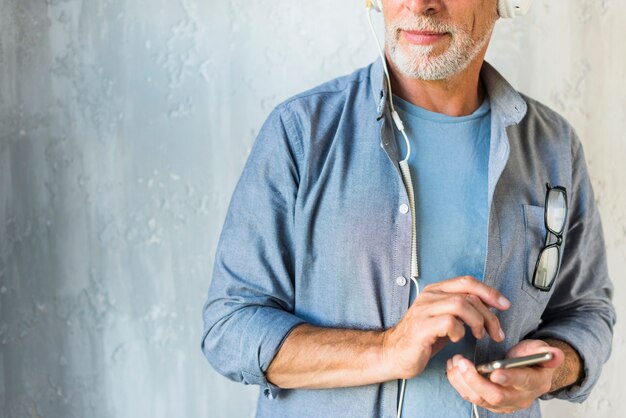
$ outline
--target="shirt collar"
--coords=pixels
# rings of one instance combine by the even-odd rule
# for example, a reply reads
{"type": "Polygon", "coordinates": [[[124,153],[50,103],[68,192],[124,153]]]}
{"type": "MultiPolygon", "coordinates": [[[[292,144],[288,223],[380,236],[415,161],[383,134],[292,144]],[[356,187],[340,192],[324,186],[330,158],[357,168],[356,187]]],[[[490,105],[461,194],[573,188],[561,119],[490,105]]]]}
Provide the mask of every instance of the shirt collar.
{"type": "MultiPolygon", "coordinates": [[[[523,118],[527,111],[527,103],[522,97],[491,64],[484,60],[480,74],[490,100],[492,115],[499,115],[501,116],[505,126],[513,125],[519,123],[523,118]]],[[[383,117],[385,109],[388,104],[387,95],[388,95],[387,86],[384,76],[384,71],[381,58],[379,58],[371,65],[370,72],[370,83],[372,90],[373,96],[377,102],[377,120],[383,117]]]]}

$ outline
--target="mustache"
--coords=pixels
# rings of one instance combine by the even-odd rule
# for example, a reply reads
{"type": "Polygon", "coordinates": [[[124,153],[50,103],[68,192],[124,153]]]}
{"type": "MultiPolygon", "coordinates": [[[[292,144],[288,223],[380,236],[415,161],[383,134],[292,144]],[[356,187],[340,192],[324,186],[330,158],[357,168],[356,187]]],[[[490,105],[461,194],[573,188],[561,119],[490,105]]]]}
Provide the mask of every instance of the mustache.
{"type": "Polygon", "coordinates": [[[404,19],[393,23],[389,29],[398,36],[400,31],[421,31],[436,32],[441,33],[445,32],[453,34],[456,33],[457,29],[453,24],[438,20],[430,16],[421,16],[416,18],[404,19]]]}

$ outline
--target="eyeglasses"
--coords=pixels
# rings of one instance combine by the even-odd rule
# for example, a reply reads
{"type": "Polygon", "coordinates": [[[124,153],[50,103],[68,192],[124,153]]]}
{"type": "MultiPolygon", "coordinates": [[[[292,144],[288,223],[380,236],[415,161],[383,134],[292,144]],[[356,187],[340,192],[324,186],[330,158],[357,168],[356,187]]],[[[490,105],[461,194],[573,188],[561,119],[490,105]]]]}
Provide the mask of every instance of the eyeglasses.
{"type": "Polygon", "coordinates": [[[560,265],[561,248],[563,233],[568,211],[566,188],[559,186],[552,187],[548,182],[545,204],[544,220],[547,231],[546,234],[545,244],[538,257],[533,274],[533,286],[543,291],[549,291],[553,284],[558,273],[560,265]]]}

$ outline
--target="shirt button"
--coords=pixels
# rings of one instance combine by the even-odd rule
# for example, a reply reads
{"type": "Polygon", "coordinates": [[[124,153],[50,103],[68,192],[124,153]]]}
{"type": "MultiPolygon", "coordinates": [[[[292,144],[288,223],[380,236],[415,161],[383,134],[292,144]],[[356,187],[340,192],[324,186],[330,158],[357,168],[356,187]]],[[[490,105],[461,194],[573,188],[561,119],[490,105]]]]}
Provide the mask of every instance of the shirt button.
{"type": "Polygon", "coordinates": [[[409,209],[409,208],[407,204],[401,204],[399,208],[400,213],[404,214],[408,213],[409,209]]]}
{"type": "Polygon", "coordinates": [[[407,279],[406,278],[402,276],[398,276],[396,279],[396,284],[401,287],[406,285],[407,281],[407,279]]]}

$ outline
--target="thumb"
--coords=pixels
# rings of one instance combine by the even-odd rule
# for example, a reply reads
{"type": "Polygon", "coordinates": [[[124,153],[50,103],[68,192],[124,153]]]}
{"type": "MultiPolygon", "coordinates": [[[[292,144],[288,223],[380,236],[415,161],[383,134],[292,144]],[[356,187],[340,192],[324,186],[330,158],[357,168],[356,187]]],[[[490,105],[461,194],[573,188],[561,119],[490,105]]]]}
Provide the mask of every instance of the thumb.
{"type": "Polygon", "coordinates": [[[550,352],[552,355],[552,359],[546,362],[540,364],[537,366],[544,368],[556,369],[562,364],[565,358],[563,351],[556,347],[548,346],[546,347],[542,347],[540,352],[550,352]]]}
{"type": "Polygon", "coordinates": [[[556,368],[560,366],[564,360],[564,353],[559,348],[551,346],[546,342],[542,340],[523,340],[509,350],[505,356],[508,358],[520,357],[549,352],[552,354],[552,359],[537,366],[547,368],[556,368]]]}

